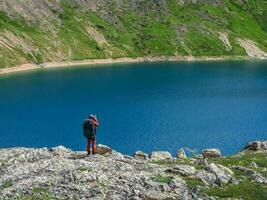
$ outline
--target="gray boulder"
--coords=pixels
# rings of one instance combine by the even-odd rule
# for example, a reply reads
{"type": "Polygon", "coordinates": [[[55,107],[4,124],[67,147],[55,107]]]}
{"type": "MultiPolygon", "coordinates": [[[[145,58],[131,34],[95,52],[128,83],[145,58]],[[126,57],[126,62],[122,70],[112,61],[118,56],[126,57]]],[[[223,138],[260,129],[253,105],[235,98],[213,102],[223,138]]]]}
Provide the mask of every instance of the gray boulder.
{"type": "Polygon", "coordinates": [[[63,146],[56,146],[58,147],[54,147],[48,150],[51,152],[52,152],[53,156],[67,156],[72,152],[71,150],[66,148],[63,146]]]}
{"type": "Polygon", "coordinates": [[[111,154],[112,153],[112,149],[109,147],[105,145],[99,144],[97,146],[97,154],[111,154]]]}
{"type": "Polygon", "coordinates": [[[212,173],[208,172],[204,170],[198,170],[197,172],[192,175],[192,178],[196,179],[200,179],[205,185],[213,185],[216,180],[216,175],[215,175],[212,173]]]}
{"type": "Polygon", "coordinates": [[[254,162],[251,162],[249,166],[253,168],[258,168],[258,167],[257,163],[253,161],[254,162]]]}
{"type": "Polygon", "coordinates": [[[232,181],[233,177],[233,175],[234,173],[228,168],[224,166],[217,164],[217,165],[213,163],[212,163],[208,165],[206,170],[214,174],[216,177],[215,183],[220,186],[224,184],[226,184],[231,181],[232,181]]]}
{"type": "Polygon", "coordinates": [[[134,153],[133,157],[136,159],[143,160],[147,160],[148,158],[148,154],[145,153],[141,151],[138,151],[134,153]]]}
{"type": "Polygon", "coordinates": [[[253,142],[249,142],[245,147],[243,150],[244,151],[267,151],[267,141],[251,141],[253,142]]]}
{"type": "Polygon", "coordinates": [[[203,150],[202,154],[204,158],[214,158],[221,157],[222,155],[220,149],[214,148],[212,149],[207,149],[203,150]]]}
{"type": "Polygon", "coordinates": [[[179,174],[183,176],[188,176],[193,174],[196,173],[197,169],[196,171],[195,167],[188,165],[177,165],[174,167],[166,170],[166,172],[174,173],[175,174],[179,174]]]}
{"type": "Polygon", "coordinates": [[[267,178],[264,177],[259,173],[251,169],[245,167],[239,166],[233,166],[233,169],[238,170],[243,172],[248,176],[252,178],[255,182],[262,184],[267,185],[267,178]]]}
{"type": "Polygon", "coordinates": [[[149,158],[151,158],[153,160],[164,160],[168,159],[167,160],[172,158],[171,154],[169,152],[165,151],[156,151],[152,152],[149,156],[149,158]]]}
{"type": "Polygon", "coordinates": [[[182,148],[178,150],[176,154],[176,158],[179,159],[183,159],[187,158],[186,154],[183,148],[182,148]]]}

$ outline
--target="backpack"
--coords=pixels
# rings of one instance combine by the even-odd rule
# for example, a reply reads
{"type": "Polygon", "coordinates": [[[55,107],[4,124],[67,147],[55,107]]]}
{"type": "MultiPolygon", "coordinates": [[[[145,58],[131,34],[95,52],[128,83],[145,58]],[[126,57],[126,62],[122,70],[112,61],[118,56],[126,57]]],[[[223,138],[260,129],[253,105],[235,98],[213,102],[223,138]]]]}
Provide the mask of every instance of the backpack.
{"type": "Polygon", "coordinates": [[[88,138],[92,135],[93,131],[95,134],[95,130],[99,125],[99,123],[97,117],[94,115],[90,115],[90,117],[84,120],[83,127],[84,136],[87,138],[88,138]]]}
{"type": "Polygon", "coordinates": [[[85,119],[83,125],[83,132],[85,137],[88,138],[90,134],[90,130],[93,128],[92,124],[89,119],[85,119]]]}

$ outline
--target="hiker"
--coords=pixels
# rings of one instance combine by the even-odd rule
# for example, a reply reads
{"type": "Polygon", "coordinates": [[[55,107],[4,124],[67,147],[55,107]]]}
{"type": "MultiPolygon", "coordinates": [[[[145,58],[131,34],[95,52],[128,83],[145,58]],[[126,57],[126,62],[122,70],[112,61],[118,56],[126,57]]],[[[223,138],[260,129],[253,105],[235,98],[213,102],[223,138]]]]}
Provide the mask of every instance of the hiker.
{"type": "Polygon", "coordinates": [[[99,125],[98,119],[97,119],[96,115],[92,115],[91,113],[88,118],[84,120],[83,126],[84,136],[86,137],[87,141],[87,155],[90,155],[90,146],[92,143],[92,154],[94,155],[96,152],[96,129],[99,125]]]}

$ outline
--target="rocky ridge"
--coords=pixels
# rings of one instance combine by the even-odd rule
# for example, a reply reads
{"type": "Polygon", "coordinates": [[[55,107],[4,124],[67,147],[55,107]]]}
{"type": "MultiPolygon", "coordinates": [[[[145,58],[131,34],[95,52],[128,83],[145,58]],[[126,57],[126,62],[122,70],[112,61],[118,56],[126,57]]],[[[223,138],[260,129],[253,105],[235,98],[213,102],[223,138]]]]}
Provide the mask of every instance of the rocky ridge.
{"type": "Polygon", "coordinates": [[[257,184],[257,187],[262,187],[266,194],[267,179],[266,174],[267,149],[266,148],[267,141],[262,142],[256,141],[248,144],[242,152],[236,155],[229,157],[221,157],[221,154],[207,154],[208,151],[219,151],[218,149],[204,150],[203,154],[205,158],[201,155],[191,158],[187,158],[183,150],[179,149],[177,153],[177,158],[173,158],[170,153],[162,151],[158,152],[153,152],[149,155],[139,151],[135,153],[133,157],[122,154],[104,145],[98,145],[98,154],[93,156],[86,156],[86,152],[75,152],[62,146],[51,148],[52,149],[44,148],[37,149],[31,148],[20,148],[0,149],[0,199],[136,199],[145,199],[149,200],[160,199],[217,199],[208,191],[213,188],[219,188],[237,187],[248,180],[253,184],[257,184]]]}

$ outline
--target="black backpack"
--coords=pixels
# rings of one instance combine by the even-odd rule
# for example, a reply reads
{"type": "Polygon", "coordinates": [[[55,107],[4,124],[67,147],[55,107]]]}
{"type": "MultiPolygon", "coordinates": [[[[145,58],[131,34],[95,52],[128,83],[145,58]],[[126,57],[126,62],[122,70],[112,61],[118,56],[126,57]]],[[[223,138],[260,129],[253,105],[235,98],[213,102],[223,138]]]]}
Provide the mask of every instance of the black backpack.
{"type": "Polygon", "coordinates": [[[90,130],[94,129],[93,128],[92,124],[91,124],[89,119],[86,119],[83,124],[83,129],[84,135],[85,137],[89,137],[90,133],[90,130]]]}

